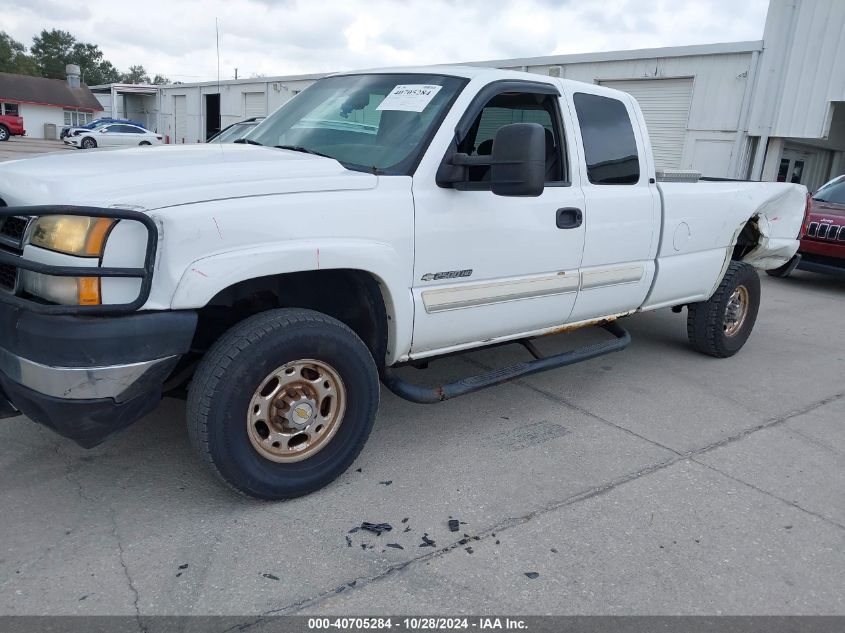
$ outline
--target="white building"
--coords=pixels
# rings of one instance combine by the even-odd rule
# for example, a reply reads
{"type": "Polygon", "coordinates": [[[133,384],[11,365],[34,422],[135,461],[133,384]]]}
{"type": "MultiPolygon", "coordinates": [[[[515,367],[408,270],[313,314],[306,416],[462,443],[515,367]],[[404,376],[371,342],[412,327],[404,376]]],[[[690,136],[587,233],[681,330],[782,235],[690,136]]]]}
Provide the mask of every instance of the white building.
{"type": "Polygon", "coordinates": [[[92,86],[90,88],[103,110],[102,117],[129,119],[142,123],[147,129],[155,130],[159,124],[160,100],[160,86],[155,85],[115,84],[92,86]]]}
{"type": "MultiPolygon", "coordinates": [[[[757,41],[474,62],[472,64],[519,70],[601,84],[628,91],[638,99],[649,127],[658,167],[700,170],[703,176],[800,182],[813,190],[830,177],[845,172],[845,0],[771,0],[762,41],[757,41]]],[[[155,120],[155,129],[171,143],[201,143],[210,133],[244,118],[267,115],[323,75],[302,75],[161,86],[142,97],[146,115],[155,120]]],[[[110,91],[110,104],[125,86],[110,91]]]]}
{"type": "Polygon", "coordinates": [[[57,138],[58,131],[65,125],[84,125],[97,116],[102,107],[88,87],[80,83],[80,70],[77,65],[67,65],[67,80],[53,79],[6,73],[0,73],[0,113],[23,117],[27,137],[35,138],[57,138]]]}

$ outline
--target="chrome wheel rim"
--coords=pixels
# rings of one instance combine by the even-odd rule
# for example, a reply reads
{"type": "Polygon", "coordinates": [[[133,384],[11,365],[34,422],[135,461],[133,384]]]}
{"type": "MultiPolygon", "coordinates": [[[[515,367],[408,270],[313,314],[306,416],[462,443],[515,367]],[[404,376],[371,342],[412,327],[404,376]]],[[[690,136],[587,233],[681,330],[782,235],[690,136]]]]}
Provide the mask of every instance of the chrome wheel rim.
{"type": "Polygon", "coordinates": [[[734,336],[742,327],[747,317],[749,305],[749,294],[747,288],[741,285],[736,288],[730,297],[726,306],[723,324],[724,331],[726,336],[734,336]]]}
{"type": "Polygon", "coordinates": [[[290,362],[278,368],[265,377],[252,396],[247,414],[247,433],[252,445],[261,456],[271,461],[282,463],[297,462],[311,457],[324,448],[336,433],[343,420],[346,404],[346,394],[343,382],[337,371],[330,365],[322,361],[311,359],[305,359],[290,362]]]}

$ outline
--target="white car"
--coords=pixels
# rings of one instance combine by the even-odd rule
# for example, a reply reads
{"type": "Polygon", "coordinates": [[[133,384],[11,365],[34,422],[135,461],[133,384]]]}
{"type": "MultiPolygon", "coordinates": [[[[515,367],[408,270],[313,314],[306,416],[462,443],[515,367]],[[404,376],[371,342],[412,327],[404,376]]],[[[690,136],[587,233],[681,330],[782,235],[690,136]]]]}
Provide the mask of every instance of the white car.
{"type": "Polygon", "coordinates": [[[90,130],[83,130],[65,138],[64,143],[80,149],[91,149],[99,147],[116,147],[158,145],[162,144],[162,136],[140,127],[134,125],[118,123],[112,123],[90,130]]]}

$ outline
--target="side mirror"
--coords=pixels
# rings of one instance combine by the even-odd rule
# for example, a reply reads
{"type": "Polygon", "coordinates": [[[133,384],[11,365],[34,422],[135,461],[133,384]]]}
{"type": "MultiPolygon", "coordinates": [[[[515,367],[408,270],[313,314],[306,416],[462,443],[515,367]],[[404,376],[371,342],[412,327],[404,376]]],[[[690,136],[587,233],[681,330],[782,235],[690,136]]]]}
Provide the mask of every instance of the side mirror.
{"type": "Polygon", "coordinates": [[[107,129],[105,128],[98,131],[100,132],[98,133],[103,134],[107,132],[107,129]]]}
{"type": "Polygon", "coordinates": [[[545,175],[545,129],[537,123],[516,123],[507,125],[499,129],[495,137],[492,151],[491,186],[493,194],[504,196],[528,196],[535,197],[541,195],[544,189],[545,175]]]}

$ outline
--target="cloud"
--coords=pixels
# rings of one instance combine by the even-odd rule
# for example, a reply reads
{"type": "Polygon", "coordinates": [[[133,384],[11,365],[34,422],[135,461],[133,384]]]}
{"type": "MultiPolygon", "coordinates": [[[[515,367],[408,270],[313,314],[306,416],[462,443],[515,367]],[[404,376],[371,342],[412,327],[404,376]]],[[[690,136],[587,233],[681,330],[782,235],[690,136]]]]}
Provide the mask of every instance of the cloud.
{"type": "Polygon", "coordinates": [[[427,64],[756,39],[762,36],[767,0],[702,0],[472,0],[353,0],[317,2],[301,0],[145,0],[143,10],[118,8],[109,0],[27,0],[27,4],[4,14],[4,29],[27,45],[40,29],[60,28],[70,31],[80,40],[98,44],[109,60],[122,69],[140,63],[149,71],[185,81],[208,80],[216,77],[215,17],[219,22],[221,76],[230,77],[237,66],[240,76],[297,74],[382,66],[427,64]]]}

